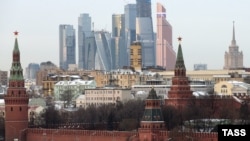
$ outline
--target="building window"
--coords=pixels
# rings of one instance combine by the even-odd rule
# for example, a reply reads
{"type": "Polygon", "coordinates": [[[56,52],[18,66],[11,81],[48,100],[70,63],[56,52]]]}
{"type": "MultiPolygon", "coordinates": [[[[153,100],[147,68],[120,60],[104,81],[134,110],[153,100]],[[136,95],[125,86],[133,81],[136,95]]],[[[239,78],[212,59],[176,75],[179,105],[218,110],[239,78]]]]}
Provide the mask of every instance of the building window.
{"type": "Polygon", "coordinates": [[[11,107],[11,111],[13,111],[13,107],[11,107]]]}
{"type": "Polygon", "coordinates": [[[130,55],[133,55],[133,49],[130,50],[130,55]]]}
{"type": "Polygon", "coordinates": [[[138,49],[138,55],[141,55],[141,49],[138,49]]]}

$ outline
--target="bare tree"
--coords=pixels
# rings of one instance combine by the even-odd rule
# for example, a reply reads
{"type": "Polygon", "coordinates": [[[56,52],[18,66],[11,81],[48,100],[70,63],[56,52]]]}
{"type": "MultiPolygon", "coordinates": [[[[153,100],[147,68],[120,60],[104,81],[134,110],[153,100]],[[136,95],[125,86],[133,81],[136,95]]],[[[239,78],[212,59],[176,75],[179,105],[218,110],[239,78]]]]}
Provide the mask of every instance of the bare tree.
{"type": "Polygon", "coordinates": [[[72,90],[66,90],[61,94],[60,95],[60,100],[64,101],[64,107],[66,107],[70,106],[72,99],[74,96],[71,91],[72,90]]]}

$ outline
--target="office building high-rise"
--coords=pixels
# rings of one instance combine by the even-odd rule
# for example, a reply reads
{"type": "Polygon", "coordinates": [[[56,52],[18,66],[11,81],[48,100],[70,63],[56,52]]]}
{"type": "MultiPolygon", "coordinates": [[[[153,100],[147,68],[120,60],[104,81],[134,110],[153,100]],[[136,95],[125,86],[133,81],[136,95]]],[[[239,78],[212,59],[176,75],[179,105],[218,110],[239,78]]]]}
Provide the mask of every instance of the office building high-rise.
{"type": "Polygon", "coordinates": [[[93,36],[91,29],[91,18],[88,13],[85,13],[81,14],[78,18],[78,63],[79,69],[86,69],[87,65],[86,67],[86,54],[85,39],[91,36],[93,36]]]}
{"type": "Polygon", "coordinates": [[[126,65],[126,47],[124,43],[124,36],[125,31],[124,24],[124,14],[113,14],[112,17],[112,33],[111,46],[112,64],[112,69],[116,69],[121,68],[126,65]]]}
{"type": "Polygon", "coordinates": [[[239,48],[236,43],[235,36],[235,32],[234,23],[233,25],[233,37],[231,43],[231,45],[229,47],[229,51],[227,52],[225,52],[224,58],[225,60],[224,69],[236,69],[245,67],[243,65],[243,51],[239,52],[239,48]]]}
{"type": "Polygon", "coordinates": [[[26,74],[25,78],[28,79],[36,79],[37,72],[41,69],[40,68],[39,64],[35,63],[30,63],[26,69],[25,74],[26,74]]]}
{"type": "Polygon", "coordinates": [[[85,69],[92,70],[101,70],[110,71],[111,69],[112,60],[111,51],[111,35],[109,32],[103,31],[96,31],[92,34],[95,36],[86,38],[85,46],[86,46],[87,68],[85,69]]]}
{"type": "Polygon", "coordinates": [[[125,5],[124,11],[125,23],[125,42],[126,50],[125,59],[123,60],[127,61],[125,63],[126,66],[130,66],[130,46],[135,40],[136,42],[136,4],[129,4],[125,5]]]}
{"type": "Polygon", "coordinates": [[[113,14],[112,17],[112,37],[123,37],[124,35],[124,23],[125,25],[124,20],[124,14],[113,14]]]}
{"type": "Polygon", "coordinates": [[[173,70],[175,66],[176,58],[176,53],[173,49],[172,42],[172,27],[166,19],[166,10],[161,3],[157,3],[157,27],[156,52],[156,65],[164,68],[167,70],[173,70]]]}
{"type": "Polygon", "coordinates": [[[74,30],[73,25],[59,25],[59,62],[60,60],[59,65],[61,70],[62,69],[67,70],[69,64],[76,64],[76,58],[75,41],[75,28],[74,30]]]}
{"type": "Polygon", "coordinates": [[[151,12],[152,14],[151,9],[151,0],[136,0],[137,17],[151,17],[151,12]]]}
{"type": "Polygon", "coordinates": [[[151,13],[151,0],[136,0],[137,6],[136,28],[136,40],[142,43],[142,61],[143,67],[154,66],[155,66],[155,41],[154,37],[152,20],[151,13]]]}

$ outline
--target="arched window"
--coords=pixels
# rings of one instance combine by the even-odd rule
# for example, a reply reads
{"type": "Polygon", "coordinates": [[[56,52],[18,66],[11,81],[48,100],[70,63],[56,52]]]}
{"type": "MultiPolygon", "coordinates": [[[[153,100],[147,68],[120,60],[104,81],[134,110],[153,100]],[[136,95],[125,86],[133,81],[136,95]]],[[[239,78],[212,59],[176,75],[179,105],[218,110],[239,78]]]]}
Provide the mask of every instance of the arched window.
{"type": "Polygon", "coordinates": [[[226,85],[222,85],[221,88],[221,93],[225,94],[226,92],[227,94],[227,86],[226,85]]]}

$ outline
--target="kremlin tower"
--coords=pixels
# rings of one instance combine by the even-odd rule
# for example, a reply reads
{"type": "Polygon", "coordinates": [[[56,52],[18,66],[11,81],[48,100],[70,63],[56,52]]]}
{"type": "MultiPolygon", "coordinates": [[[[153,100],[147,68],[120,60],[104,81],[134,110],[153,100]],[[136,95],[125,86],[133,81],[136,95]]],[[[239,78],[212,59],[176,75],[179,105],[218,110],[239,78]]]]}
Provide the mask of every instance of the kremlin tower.
{"type": "Polygon", "coordinates": [[[193,98],[192,92],[190,89],[189,81],[187,76],[186,75],[186,70],[183,57],[181,43],[181,37],[179,37],[178,40],[179,40],[179,44],[177,56],[174,72],[174,76],[172,79],[172,85],[168,93],[168,97],[165,102],[167,106],[168,105],[171,105],[177,107],[186,105],[190,98],[193,98]]]}
{"type": "MultiPolygon", "coordinates": [[[[20,59],[20,53],[18,45],[17,37],[15,38],[14,50],[13,51],[12,56],[13,57],[12,64],[10,71],[10,74],[8,88],[7,93],[4,97],[5,105],[5,141],[12,141],[16,139],[20,140],[22,135],[24,134],[24,132],[28,127],[28,106],[29,98],[27,94],[26,93],[26,89],[24,86],[23,70],[21,66],[20,59]]],[[[16,36],[18,35],[18,32],[14,32],[16,36]]]]}
{"type": "Polygon", "coordinates": [[[165,129],[165,124],[163,118],[161,109],[160,104],[161,103],[156,94],[156,91],[152,88],[146,100],[145,101],[145,109],[143,117],[142,116],[140,127],[142,128],[139,128],[139,139],[142,141],[147,140],[149,141],[158,140],[158,136],[159,132],[165,129]]]}

